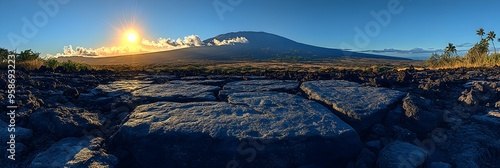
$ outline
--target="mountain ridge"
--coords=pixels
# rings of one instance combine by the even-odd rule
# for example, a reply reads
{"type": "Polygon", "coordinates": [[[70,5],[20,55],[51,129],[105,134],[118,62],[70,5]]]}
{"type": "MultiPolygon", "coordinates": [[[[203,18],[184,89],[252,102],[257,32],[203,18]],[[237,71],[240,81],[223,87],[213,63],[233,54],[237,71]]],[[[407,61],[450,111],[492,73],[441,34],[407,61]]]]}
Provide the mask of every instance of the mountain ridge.
{"type": "Polygon", "coordinates": [[[197,60],[223,60],[227,61],[252,60],[260,61],[265,60],[280,60],[285,61],[291,58],[300,61],[309,61],[329,59],[348,58],[367,58],[397,60],[412,60],[404,58],[379,55],[354,52],[337,49],[319,47],[301,43],[278,35],[265,32],[244,31],[232,32],[218,35],[214,37],[204,40],[205,44],[211,43],[215,39],[221,41],[234,39],[238,37],[245,37],[249,43],[234,43],[229,45],[215,46],[199,46],[167,51],[108,57],[95,57],[91,58],[87,57],[62,57],[57,60],[72,60],[92,64],[133,64],[137,63],[148,64],[152,64],[165,63],[174,61],[197,60]]]}

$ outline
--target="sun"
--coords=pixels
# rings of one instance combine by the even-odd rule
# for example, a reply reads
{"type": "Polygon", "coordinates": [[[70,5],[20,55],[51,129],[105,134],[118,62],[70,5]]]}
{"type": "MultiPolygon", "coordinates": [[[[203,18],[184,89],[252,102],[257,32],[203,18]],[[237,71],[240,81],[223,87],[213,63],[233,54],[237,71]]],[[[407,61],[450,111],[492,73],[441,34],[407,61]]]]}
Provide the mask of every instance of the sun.
{"type": "Polygon", "coordinates": [[[126,34],[126,38],[129,43],[135,43],[137,41],[138,37],[138,35],[134,32],[129,32],[126,34]]]}

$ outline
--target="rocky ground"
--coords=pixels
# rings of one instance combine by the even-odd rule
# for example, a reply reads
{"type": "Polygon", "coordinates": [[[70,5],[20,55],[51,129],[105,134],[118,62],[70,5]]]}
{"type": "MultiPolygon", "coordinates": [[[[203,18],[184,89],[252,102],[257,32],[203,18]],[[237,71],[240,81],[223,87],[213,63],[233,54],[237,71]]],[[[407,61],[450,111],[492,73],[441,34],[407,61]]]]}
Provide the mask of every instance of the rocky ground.
{"type": "MultiPolygon", "coordinates": [[[[16,161],[7,160],[7,151],[0,161],[0,167],[434,167],[499,167],[500,161],[500,68],[483,69],[460,69],[432,71],[391,71],[376,73],[357,71],[334,71],[321,73],[267,72],[252,74],[207,74],[200,72],[133,72],[121,73],[101,71],[91,71],[76,73],[59,71],[55,72],[44,69],[36,71],[18,71],[16,77],[17,81],[16,148],[16,161]]],[[[0,115],[0,147],[7,150],[9,115],[0,115]]],[[[0,96],[2,111],[7,112],[7,96],[5,87],[0,96]]],[[[0,85],[6,87],[6,72],[1,72],[0,85]]]]}

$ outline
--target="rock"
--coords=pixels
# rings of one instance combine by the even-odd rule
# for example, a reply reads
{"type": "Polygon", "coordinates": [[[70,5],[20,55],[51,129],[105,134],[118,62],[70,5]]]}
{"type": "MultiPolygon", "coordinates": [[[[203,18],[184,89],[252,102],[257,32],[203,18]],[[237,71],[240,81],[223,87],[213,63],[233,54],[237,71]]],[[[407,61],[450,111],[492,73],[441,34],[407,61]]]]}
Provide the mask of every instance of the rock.
{"type": "Polygon", "coordinates": [[[446,142],[448,138],[448,135],[446,133],[446,129],[442,128],[438,128],[434,129],[431,133],[429,133],[430,138],[431,136],[432,141],[433,141],[438,144],[446,142]]]}
{"type": "Polygon", "coordinates": [[[426,135],[430,132],[438,127],[442,119],[443,114],[438,112],[431,112],[436,110],[431,109],[432,107],[430,100],[427,100],[423,98],[408,94],[403,100],[403,109],[405,110],[405,114],[403,118],[404,121],[403,124],[405,127],[414,132],[419,136],[422,137],[426,135]]]}
{"type": "Polygon", "coordinates": [[[497,93],[500,93],[500,82],[477,81],[473,81],[468,83],[463,86],[469,89],[464,90],[458,100],[465,103],[466,104],[471,106],[476,105],[481,105],[490,104],[494,105],[500,98],[500,95],[497,93]]]}
{"type": "Polygon", "coordinates": [[[16,157],[19,158],[23,158],[26,153],[27,155],[29,151],[27,146],[21,143],[16,143],[16,148],[15,146],[16,152],[16,157]]]}
{"type": "Polygon", "coordinates": [[[91,91],[91,94],[98,96],[103,96],[106,94],[111,97],[118,96],[120,95],[115,93],[120,92],[127,92],[129,93],[136,90],[149,86],[151,83],[151,81],[128,80],[127,80],[124,80],[120,81],[115,81],[109,84],[100,85],[91,91]]]}
{"type": "Polygon", "coordinates": [[[195,84],[208,85],[220,85],[225,83],[225,80],[187,80],[189,81],[183,80],[173,80],[175,81],[170,81],[171,84],[176,84],[191,85],[195,84]]]}
{"type": "Polygon", "coordinates": [[[413,141],[417,140],[417,135],[413,132],[407,129],[401,127],[397,125],[396,125],[394,126],[393,126],[391,131],[393,139],[409,142],[415,142],[413,141]]]}
{"type": "Polygon", "coordinates": [[[365,140],[369,141],[378,140],[382,138],[387,136],[387,129],[381,124],[376,124],[372,126],[365,137],[365,140]]]}
{"type": "Polygon", "coordinates": [[[75,88],[73,88],[69,86],[67,86],[63,91],[63,95],[71,100],[72,99],[77,99],[79,95],[79,93],[77,89],[75,88]]]}
{"type": "Polygon", "coordinates": [[[90,137],[86,137],[78,138],[70,137],[72,138],[66,138],[52,145],[50,148],[43,152],[38,154],[28,167],[33,168],[58,167],[108,167],[112,168],[118,163],[118,159],[114,156],[106,153],[103,149],[99,148],[99,150],[91,147],[96,145],[90,142],[92,141],[96,141],[95,138],[90,137]]]}
{"type": "Polygon", "coordinates": [[[33,136],[33,132],[29,129],[20,127],[16,125],[14,128],[15,128],[15,132],[12,131],[14,131],[13,129],[10,133],[8,128],[13,128],[8,126],[11,123],[6,123],[1,120],[0,121],[0,130],[0,142],[2,142],[4,143],[9,141],[10,139],[10,135],[14,133],[16,142],[20,142],[24,143],[29,141],[33,136]]]}
{"type": "Polygon", "coordinates": [[[452,168],[452,166],[450,164],[442,162],[433,162],[429,164],[428,168],[452,168]]]}
{"type": "Polygon", "coordinates": [[[336,165],[340,165],[356,156],[362,146],[359,137],[354,129],[342,121],[323,106],[315,102],[294,95],[283,93],[240,93],[229,95],[229,103],[221,102],[199,102],[185,103],[159,102],[138,106],[129,118],[112,138],[113,147],[117,150],[129,150],[140,166],[145,167],[222,167],[238,165],[244,167],[297,167],[310,164],[336,165]]]}
{"type": "Polygon", "coordinates": [[[362,149],[360,153],[357,157],[355,164],[355,167],[358,168],[370,168],[375,167],[375,164],[377,160],[377,158],[376,154],[369,150],[370,149],[365,148],[363,149],[362,149]]]}
{"type": "Polygon", "coordinates": [[[374,141],[369,141],[365,143],[366,147],[374,151],[380,151],[381,149],[381,142],[380,140],[376,140],[374,141]]]}
{"type": "Polygon", "coordinates": [[[379,157],[377,161],[377,167],[392,168],[406,167],[408,168],[421,166],[425,161],[427,156],[426,152],[422,149],[412,144],[400,141],[394,141],[383,148],[379,154],[379,157]]]}
{"type": "Polygon", "coordinates": [[[181,80],[203,80],[207,78],[204,76],[185,76],[187,77],[182,77],[181,80]]]}
{"type": "Polygon", "coordinates": [[[174,84],[160,84],[158,85],[151,85],[138,90],[133,91],[132,94],[133,96],[146,98],[153,101],[172,101],[176,102],[197,101],[211,101],[216,100],[214,93],[220,90],[220,87],[216,86],[198,85],[174,84]]]}
{"type": "Polygon", "coordinates": [[[85,131],[89,131],[94,129],[98,129],[102,125],[101,123],[103,120],[98,114],[89,112],[83,109],[74,107],[65,107],[61,107],[42,109],[37,111],[30,116],[30,123],[35,131],[41,133],[49,133],[59,138],[72,137],[79,137],[83,135],[85,131]]]}
{"type": "Polygon", "coordinates": [[[286,80],[285,81],[281,80],[249,80],[247,81],[242,81],[232,82],[227,84],[222,88],[224,89],[220,91],[219,96],[223,97],[227,97],[229,95],[233,93],[246,92],[270,91],[290,91],[296,89],[298,89],[299,85],[299,83],[294,81],[286,80]]]}
{"type": "Polygon", "coordinates": [[[95,103],[108,103],[113,100],[112,97],[124,96],[125,95],[129,96],[133,96],[146,99],[150,101],[173,101],[177,102],[196,101],[211,101],[216,100],[214,93],[221,89],[216,86],[197,85],[191,84],[182,83],[176,84],[149,84],[152,82],[148,81],[127,80],[125,81],[116,81],[112,83],[104,85],[99,85],[96,89],[92,90],[90,94],[80,99],[92,99],[92,97],[99,97],[103,96],[109,98],[101,98],[96,100],[92,100],[91,102],[98,101],[95,103]]]}
{"type": "Polygon", "coordinates": [[[490,111],[488,114],[479,116],[473,116],[473,118],[477,121],[482,124],[493,126],[493,127],[500,126],[500,112],[496,111],[490,111]]]}
{"type": "Polygon", "coordinates": [[[497,132],[499,132],[495,129],[490,129],[493,127],[479,124],[472,125],[467,125],[461,126],[451,132],[447,144],[440,144],[447,149],[451,159],[451,164],[459,168],[474,167],[488,167],[487,163],[492,163],[498,162],[498,158],[500,154],[500,142],[496,136],[495,130],[497,132]]]}
{"type": "Polygon", "coordinates": [[[320,101],[332,107],[340,113],[336,113],[336,114],[360,132],[366,131],[372,124],[380,123],[392,106],[398,102],[405,94],[401,92],[385,88],[366,87],[362,87],[358,84],[353,82],[334,80],[325,80],[323,81],[315,81],[305,82],[301,85],[301,89],[312,99],[320,101]]]}

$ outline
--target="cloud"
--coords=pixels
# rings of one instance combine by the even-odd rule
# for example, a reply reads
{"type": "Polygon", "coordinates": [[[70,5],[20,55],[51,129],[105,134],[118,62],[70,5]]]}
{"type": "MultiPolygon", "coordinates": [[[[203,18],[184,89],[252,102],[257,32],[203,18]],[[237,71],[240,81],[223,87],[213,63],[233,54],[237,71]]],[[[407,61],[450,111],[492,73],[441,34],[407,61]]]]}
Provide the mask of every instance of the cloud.
{"type": "Polygon", "coordinates": [[[63,51],[63,53],[57,53],[56,55],[52,55],[48,54],[46,58],[54,58],[68,56],[88,56],[92,57],[96,56],[100,56],[117,55],[131,53],[137,53],[143,51],[141,47],[133,46],[123,46],[115,47],[117,46],[109,47],[103,47],[95,49],[90,48],[86,48],[78,46],[73,49],[73,45],[67,45],[69,46],[64,46],[63,51]]]}
{"type": "Polygon", "coordinates": [[[472,47],[475,45],[471,43],[464,43],[462,44],[456,45],[456,47],[472,47]]]}
{"type": "Polygon", "coordinates": [[[177,40],[173,40],[169,38],[160,38],[156,41],[152,41],[144,39],[141,44],[147,47],[152,47],[156,48],[169,50],[183,48],[200,46],[204,46],[206,44],[196,35],[192,35],[185,37],[183,40],[179,38],[177,40]]]}
{"type": "Polygon", "coordinates": [[[58,53],[54,55],[49,54],[45,57],[50,58],[64,57],[71,56],[85,56],[90,57],[107,56],[124,55],[122,54],[141,53],[149,52],[166,51],[180,49],[184,48],[206,46],[212,46],[233,45],[237,43],[249,43],[248,39],[244,37],[238,37],[231,39],[220,41],[216,39],[206,44],[202,41],[200,37],[196,35],[185,36],[183,40],[179,38],[175,40],[168,38],[159,38],[155,41],[144,39],[141,41],[140,45],[134,46],[123,46],[103,47],[95,49],[82,47],[78,46],[74,48],[72,45],[64,46],[62,53],[58,53]]]}
{"type": "Polygon", "coordinates": [[[361,51],[359,52],[364,52],[381,53],[390,53],[407,54],[423,54],[434,53],[443,52],[443,50],[441,49],[428,50],[421,48],[415,48],[408,50],[403,50],[391,48],[390,49],[374,50],[369,50],[361,51]]]}
{"type": "Polygon", "coordinates": [[[244,37],[237,37],[232,39],[220,41],[216,39],[215,39],[210,43],[206,44],[209,46],[214,45],[218,46],[227,45],[233,45],[237,43],[246,43],[250,42],[244,37]]]}

